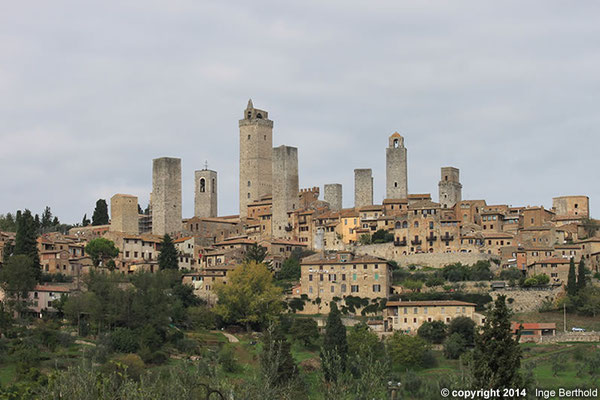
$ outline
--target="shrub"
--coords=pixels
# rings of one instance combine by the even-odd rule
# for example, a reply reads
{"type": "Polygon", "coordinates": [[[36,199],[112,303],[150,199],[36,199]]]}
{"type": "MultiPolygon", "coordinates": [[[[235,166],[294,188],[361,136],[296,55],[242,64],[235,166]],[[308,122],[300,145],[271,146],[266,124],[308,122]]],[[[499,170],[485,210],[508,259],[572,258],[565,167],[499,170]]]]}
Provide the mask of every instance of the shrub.
{"type": "Polygon", "coordinates": [[[425,322],[419,327],[418,331],[418,335],[423,338],[432,343],[439,344],[443,342],[446,337],[447,331],[447,327],[445,323],[441,321],[434,321],[430,322],[425,322]]]}
{"type": "Polygon", "coordinates": [[[451,337],[455,333],[459,334],[465,341],[465,345],[471,345],[474,343],[475,333],[475,328],[476,324],[471,318],[467,317],[460,316],[453,319],[451,321],[448,328],[448,332],[451,337]]]}
{"type": "Polygon", "coordinates": [[[110,335],[110,346],[113,351],[124,353],[134,353],[138,350],[139,344],[138,338],[134,331],[130,329],[126,328],[116,328],[110,335]]]}
{"type": "Polygon", "coordinates": [[[219,352],[218,356],[218,360],[221,367],[225,372],[233,373],[238,369],[238,365],[232,347],[228,345],[224,345],[219,352]]]}
{"type": "Polygon", "coordinates": [[[458,359],[466,350],[467,345],[465,340],[461,334],[457,333],[452,333],[454,334],[450,335],[444,344],[444,356],[449,359],[458,359]]]}

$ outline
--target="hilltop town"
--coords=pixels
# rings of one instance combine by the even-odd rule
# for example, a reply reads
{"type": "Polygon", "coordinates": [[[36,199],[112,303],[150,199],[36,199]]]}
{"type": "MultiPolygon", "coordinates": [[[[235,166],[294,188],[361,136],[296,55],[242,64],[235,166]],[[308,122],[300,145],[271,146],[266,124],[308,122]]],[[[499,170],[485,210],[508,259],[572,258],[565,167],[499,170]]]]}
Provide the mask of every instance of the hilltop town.
{"type": "MultiPolygon", "coordinates": [[[[562,341],[589,342],[600,341],[592,323],[587,330],[557,319],[559,306],[573,314],[594,315],[599,314],[597,292],[586,292],[586,286],[595,288],[600,277],[600,224],[590,216],[589,199],[585,194],[553,197],[551,210],[539,205],[488,204],[485,199],[463,199],[459,168],[452,166],[441,166],[437,194],[409,192],[407,142],[398,131],[381,141],[382,160],[385,147],[385,199],[375,205],[373,183],[375,178],[370,168],[354,168],[354,207],[343,208],[342,185],[334,182],[318,187],[300,188],[298,148],[287,146],[273,147],[273,123],[267,111],[255,107],[250,99],[239,122],[239,215],[219,215],[219,193],[233,193],[232,188],[219,187],[219,172],[205,168],[194,171],[194,216],[182,216],[182,164],[179,158],[162,157],[152,160],[152,186],[148,208],[140,207],[137,193],[116,193],[110,199],[110,214],[72,227],[67,231],[37,231],[33,258],[38,257],[43,280],[25,291],[23,307],[14,309],[15,315],[27,315],[42,319],[58,315],[71,318],[79,333],[94,326],[98,337],[104,323],[111,330],[128,324],[101,319],[92,321],[94,312],[83,308],[74,315],[67,298],[81,299],[86,290],[93,292],[91,281],[104,273],[120,285],[137,285],[139,281],[118,280],[149,273],[163,279],[162,270],[175,269],[179,294],[188,289],[209,318],[208,329],[235,327],[261,331],[272,318],[270,310],[282,301],[288,315],[314,321],[315,327],[324,328],[326,315],[340,311],[347,326],[363,326],[379,338],[396,338],[396,334],[427,337],[426,329],[445,329],[455,321],[471,320],[476,330],[484,326],[493,300],[506,299],[514,316],[511,330],[522,341],[541,343],[562,341]],[[256,280],[264,266],[281,293],[251,317],[242,317],[227,309],[225,296],[235,296],[243,290],[238,286],[256,280]]],[[[18,253],[16,232],[0,232],[0,264],[18,253]]],[[[141,357],[149,364],[164,362],[157,350],[141,357]]],[[[446,357],[459,358],[473,340],[466,338],[459,352],[446,357]]],[[[242,298],[236,313],[243,315],[251,305],[242,298]]],[[[17,225],[27,220],[19,211],[17,225]]],[[[97,208],[108,206],[102,198],[97,204],[97,208]]],[[[8,288],[1,298],[12,298],[8,288]]],[[[146,346],[141,338],[139,354],[146,346]]],[[[443,340],[432,342],[440,346],[443,340]]]]}

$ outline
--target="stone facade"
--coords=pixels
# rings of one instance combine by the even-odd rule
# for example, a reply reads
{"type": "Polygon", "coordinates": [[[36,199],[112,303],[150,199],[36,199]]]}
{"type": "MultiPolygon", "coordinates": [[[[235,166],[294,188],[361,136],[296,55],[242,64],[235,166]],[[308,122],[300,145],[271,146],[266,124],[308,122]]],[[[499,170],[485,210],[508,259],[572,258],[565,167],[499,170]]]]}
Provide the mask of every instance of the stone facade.
{"type": "Polygon", "coordinates": [[[354,169],[355,179],[355,208],[358,209],[365,206],[373,205],[373,184],[372,169],[354,169]]]}
{"type": "Polygon", "coordinates": [[[137,234],[139,230],[138,198],[135,196],[124,194],[115,194],[110,201],[111,212],[110,231],[122,232],[126,233],[137,234]]]}
{"type": "Polygon", "coordinates": [[[240,165],[239,198],[240,218],[247,218],[247,205],[259,199],[264,195],[272,193],[272,139],[273,121],[268,119],[268,113],[263,110],[255,109],[250,99],[244,114],[244,118],[239,121],[240,135],[240,165]]]}
{"type": "Polygon", "coordinates": [[[389,144],[386,150],[386,199],[406,199],[408,194],[407,183],[407,150],[404,145],[404,139],[397,131],[389,137],[389,144]]]}
{"type": "Polygon", "coordinates": [[[161,236],[181,231],[182,227],[182,192],[181,169],[181,159],[164,157],[153,160],[153,190],[151,195],[152,207],[152,233],[161,236]]]}
{"type": "Polygon", "coordinates": [[[459,169],[452,167],[441,167],[441,179],[438,185],[439,189],[439,202],[443,208],[453,208],[458,203],[462,202],[462,185],[459,178],[459,169]]]}
{"type": "Polygon", "coordinates": [[[575,217],[573,216],[582,217],[589,217],[589,196],[563,196],[553,198],[553,209],[557,216],[562,217],[575,217]]]}
{"type": "Polygon", "coordinates": [[[195,171],[195,191],[194,216],[201,218],[212,218],[217,217],[218,208],[217,185],[217,172],[212,170],[205,169],[195,171]]]}
{"type": "Polygon", "coordinates": [[[297,148],[283,145],[273,149],[273,161],[272,165],[273,187],[272,220],[271,224],[272,230],[272,236],[280,238],[291,237],[293,233],[288,229],[289,222],[288,213],[298,208],[299,202],[298,160],[298,152],[297,148]]]}
{"type": "Polygon", "coordinates": [[[466,302],[450,300],[436,300],[432,301],[388,301],[384,314],[384,320],[387,331],[400,331],[410,334],[416,334],[419,328],[424,322],[441,321],[447,324],[453,319],[457,317],[468,317],[480,325],[483,317],[475,313],[475,308],[476,304],[466,302]]]}
{"type": "Polygon", "coordinates": [[[328,203],[331,210],[334,211],[340,211],[342,208],[342,185],[335,183],[333,184],[324,184],[324,201],[328,203]]]}

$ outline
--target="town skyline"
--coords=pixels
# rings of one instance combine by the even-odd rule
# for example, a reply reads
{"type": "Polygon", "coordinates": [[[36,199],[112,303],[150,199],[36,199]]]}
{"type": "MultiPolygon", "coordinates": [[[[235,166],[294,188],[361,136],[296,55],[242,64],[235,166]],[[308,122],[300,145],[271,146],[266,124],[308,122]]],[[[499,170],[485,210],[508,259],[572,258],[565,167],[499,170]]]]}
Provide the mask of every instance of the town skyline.
{"type": "Polygon", "coordinates": [[[144,6],[133,29],[126,17],[134,10],[98,5],[88,8],[60,1],[52,7],[41,3],[36,15],[24,5],[10,4],[0,22],[6,35],[1,38],[3,72],[0,87],[5,94],[0,101],[0,159],[7,166],[1,176],[5,188],[0,194],[1,214],[25,208],[40,213],[47,204],[64,222],[79,223],[84,213],[91,214],[95,200],[117,193],[135,193],[144,208],[151,188],[151,160],[165,155],[183,159],[183,216],[193,215],[193,172],[206,162],[220,174],[220,214],[237,214],[237,122],[249,96],[260,107],[268,110],[274,122],[274,146],[285,144],[299,148],[300,187],[310,187],[338,181],[344,188],[344,207],[352,206],[353,168],[373,168],[375,201],[380,203],[385,190],[385,146],[388,135],[398,130],[407,140],[409,192],[436,192],[440,166],[453,165],[461,169],[464,199],[485,199],[490,203],[551,206],[551,197],[574,194],[589,195],[591,214],[596,215],[600,190],[593,187],[598,162],[594,150],[600,139],[594,133],[600,125],[593,94],[599,83],[595,72],[600,64],[594,45],[596,5],[581,6],[557,13],[555,7],[507,3],[501,7],[464,1],[433,9],[409,3],[366,13],[354,3],[344,3],[344,20],[337,17],[338,10],[313,3],[282,9],[264,3],[262,8],[244,4],[211,5],[182,2],[165,20],[161,7],[144,6]],[[79,15],[78,21],[64,17],[70,6],[79,15]],[[226,32],[220,27],[235,21],[234,28],[226,32]],[[466,21],[464,15],[477,15],[479,19],[466,21]],[[16,149],[27,149],[28,158],[16,149]],[[400,26],[420,27],[403,31],[400,26]],[[241,37],[254,38],[248,44],[241,37]]]}

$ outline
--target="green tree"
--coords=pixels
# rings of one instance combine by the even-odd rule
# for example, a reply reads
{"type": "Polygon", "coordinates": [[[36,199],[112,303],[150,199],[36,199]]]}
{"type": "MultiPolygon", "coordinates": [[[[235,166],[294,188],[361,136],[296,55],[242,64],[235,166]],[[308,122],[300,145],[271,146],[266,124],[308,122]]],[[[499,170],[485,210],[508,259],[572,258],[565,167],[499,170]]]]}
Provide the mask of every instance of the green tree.
{"type": "Polygon", "coordinates": [[[362,364],[369,361],[383,359],[385,350],[383,342],[380,341],[378,335],[369,328],[367,324],[363,323],[359,323],[350,328],[347,336],[348,348],[348,352],[349,356],[354,363],[362,364]]]}
{"type": "Polygon", "coordinates": [[[291,256],[286,259],[283,263],[281,268],[277,275],[279,279],[283,279],[296,280],[300,279],[301,274],[301,270],[300,261],[295,257],[291,256]]]}
{"type": "Polygon", "coordinates": [[[5,263],[0,271],[0,285],[6,294],[8,300],[7,304],[12,310],[20,313],[26,310],[28,299],[28,293],[34,288],[37,283],[37,276],[36,269],[31,258],[25,255],[14,255],[5,263]]]}
{"type": "Polygon", "coordinates": [[[359,243],[362,245],[368,245],[372,243],[372,240],[371,235],[367,234],[361,234],[359,238],[359,243]]]}
{"type": "Polygon", "coordinates": [[[434,344],[441,344],[446,337],[447,333],[447,328],[446,324],[442,321],[434,321],[430,322],[424,322],[419,328],[417,332],[419,336],[434,344]]]}
{"type": "Polygon", "coordinates": [[[328,317],[320,355],[323,371],[326,381],[330,382],[338,380],[338,374],[346,371],[348,355],[348,346],[346,334],[346,329],[341,320],[341,314],[336,303],[332,301],[330,304],[330,311],[328,317]]]}
{"type": "Polygon", "coordinates": [[[272,274],[264,264],[249,262],[241,265],[228,274],[228,284],[219,283],[215,285],[215,290],[218,296],[218,303],[215,307],[215,312],[223,318],[224,322],[232,324],[242,324],[249,332],[252,325],[267,326],[268,322],[275,320],[283,310],[282,289],[274,285],[272,274]]]}
{"type": "Polygon", "coordinates": [[[578,293],[585,289],[586,285],[586,270],[584,261],[583,257],[582,257],[579,263],[578,268],[577,285],[577,289],[578,293]]]}
{"type": "Polygon", "coordinates": [[[82,219],[81,225],[84,227],[88,226],[89,224],[90,226],[91,221],[87,218],[87,214],[84,214],[83,218],[82,219]]]}
{"type": "Polygon", "coordinates": [[[271,387],[278,387],[287,383],[298,376],[298,370],[291,353],[291,346],[285,336],[277,326],[271,325],[264,333],[262,339],[262,351],[260,355],[260,359],[261,373],[265,384],[271,387]]]}
{"type": "Polygon", "coordinates": [[[567,285],[566,290],[568,295],[571,296],[576,296],[578,288],[577,283],[575,264],[574,258],[572,256],[570,260],[570,265],[568,275],[567,285]]]}
{"type": "Polygon", "coordinates": [[[590,285],[581,290],[578,295],[578,301],[579,305],[577,311],[582,314],[588,316],[596,317],[600,315],[600,287],[590,285]]]}
{"type": "Polygon", "coordinates": [[[171,238],[168,234],[165,234],[160,245],[160,252],[158,256],[158,263],[161,270],[168,269],[178,269],[179,256],[176,248],[171,238]]]}
{"type": "Polygon", "coordinates": [[[16,232],[16,222],[15,217],[10,213],[5,214],[7,215],[0,215],[0,231],[12,232],[16,232]]]}
{"type": "Polygon", "coordinates": [[[85,248],[85,252],[90,256],[93,262],[94,266],[98,267],[104,265],[104,263],[118,256],[119,250],[112,241],[105,238],[97,238],[89,241],[85,248]]]}
{"type": "Polygon", "coordinates": [[[92,216],[92,225],[94,226],[103,225],[107,225],[109,222],[108,206],[105,199],[99,199],[96,203],[95,209],[92,216]]]}
{"type": "Polygon", "coordinates": [[[467,345],[473,345],[475,337],[475,328],[476,324],[471,318],[464,316],[460,316],[451,320],[448,326],[448,335],[452,335],[454,333],[458,333],[464,338],[467,345]]]}
{"type": "Polygon", "coordinates": [[[412,291],[412,292],[416,292],[420,291],[423,286],[423,282],[419,280],[416,280],[408,279],[403,282],[402,283],[402,287],[412,291]]]}
{"type": "Polygon", "coordinates": [[[15,246],[13,252],[14,255],[26,255],[33,261],[33,267],[37,281],[41,278],[42,271],[41,271],[37,246],[37,228],[34,219],[29,210],[26,210],[22,213],[18,210],[16,221],[17,226],[15,240],[15,246]]]}
{"type": "Polygon", "coordinates": [[[311,346],[319,337],[319,332],[317,323],[314,319],[310,318],[295,318],[290,329],[290,333],[294,339],[299,341],[306,347],[311,346]]]}
{"type": "Polygon", "coordinates": [[[524,381],[520,373],[522,355],[522,351],[518,343],[520,335],[514,337],[511,328],[511,313],[506,304],[504,296],[499,296],[496,300],[493,307],[489,313],[481,333],[476,336],[471,371],[475,387],[486,389],[506,389],[523,387],[524,381]]]}
{"type": "Polygon", "coordinates": [[[384,229],[380,229],[374,233],[371,239],[372,243],[385,243],[394,241],[394,235],[386,230],[384,229]]]}
{"type": "Polygon", "coordinates": [[[266,263],[264,262],[267,255],[267,249],[255,243],[248,248],[244,261],[247,263],[253,262],[266,264],[270,268],[270,263],[266,263]]]}
{"type": "Polygon", "coordinates": [[[445,358],[452,359],[457,359],[466,351],[467,345],[465,340],[462,335],[458,333],[454,333],[448,337],[449,338],[445,341],[443,350],[445,358]]]}
{"type": "Polygon", "coordinates": [[[49,206],[46,206],[43,213],[42,212],[41,224],[42,228],[47,228],[51,226],[52,226],[52,214],[51,210],[49,206]]]}
{"type": "Polygon", "coordinates": [[[387,351],[392,364],[400,370],[410,369],[415,367],[420,368],[424,366],[426,357],[428,353],[429,346],[426,340],[418,336],[407,335],[395,330],[393,335],[387,339],[387,351]]]}

